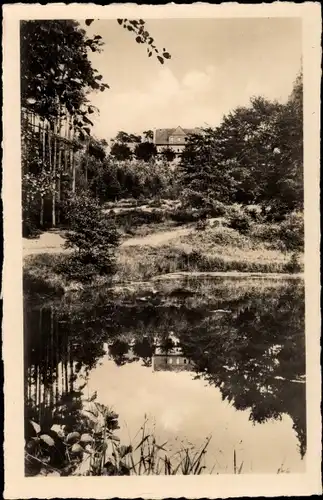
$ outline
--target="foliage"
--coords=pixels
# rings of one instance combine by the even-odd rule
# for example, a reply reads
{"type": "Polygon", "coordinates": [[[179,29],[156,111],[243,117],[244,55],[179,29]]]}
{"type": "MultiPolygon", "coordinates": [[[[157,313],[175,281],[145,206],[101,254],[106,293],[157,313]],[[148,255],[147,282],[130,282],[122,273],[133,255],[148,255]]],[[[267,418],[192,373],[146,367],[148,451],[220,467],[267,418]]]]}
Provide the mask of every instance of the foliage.
{"type": "Polygon", "coordinates": [[[112,141],[124,144],[133,143],[140,143],[141,141],[141,136],[139,135],[128,133],[123,131],[119,131],[114,140],[112,141]]]}
{"type": "Polygon", "coordinates": [[[226,203],[261,204],[270,208],[269,212],[273,217],[278,213],[283,214],[302,207],[303,202],[302,143],[302,79],[301,74],[295,83],[293,91],[286,104],[281,104],[258,97],[252,98],[249,107],[240,107],[229,113],[218,127],[203,129],[201,133],[191,135],[188,140],[181,159],[181,183],[183,187],[183,200],[197,207],[208,203],[211,198],[226,203]]]}
{"type": "Polygon", "coordinates": [[[132,154],[130,147],[128,145],[121,142],[114,142],[111,148],[110,154],[118,160],[122,161],[127,160],[131,158],[132,154]]]}
{"type": "Polygon", "coordinates": [[[117,19],[118,23],[124,28],[136,35],[135,39],[137,43],[147,45],[147,51],[148,57],[151,57],[154,52],[158,60],[162,64],[164,64],[166,58],[170,60],[171,56],[164,47],[162,51],[157,48],[153,39],[147,30],[145,21],[141,19],[137,20],[117,19]]]}
{"type": "Polygon", "coordinates": [[[143,160],[147,162],[153,158],[157,153],[156,145],[151,142],[142,142],[138,144],[137,144],[134,151],[135,155],[138,160],[143,160]]]}
{"type": "Polygon", "coordinates": [[[88,51],[100,52],[102,45],[102,37],[97,35],[90,39],[77,22],[72,20],[34,20],[21,22],[21,90],[22,104],[32,108],[38,115],[48,118],[65,117],[69,113],[75,117],[75,124],[82,135],[90,133],[88,126],[93,124],[87,115],[94,112],[93,106],[89,105],[86,96],[89,91],[103,91],[109,86],[102,82],[102,76],[92,66],[88,56],[88,51]],[[47,57],[50,52],[51,58],[47,57]]]}
{"type": "Polygon", "coordinates": [[[115,260],[115,250],[118,244],[118,234],[115,227],[111,222],[108,217],[102,214],[101,208],[98,202],[84,193],[82,195],[72,196],[67,200],[65,207],[65,214],[70,226],[70,230],[66,236],[66,247],[74,250],[67,265],[61,270],[64,274],[68,273],[70,277],[80,280],[83,275],[83,280],[88,280],[96,274],[103,275],[108,275],[113,273],[115,260]]]}
{"type": "Polygon", "coordinates": [[[152,159],[147,161],[133,159],[128,161],[118,162],[115,157],[109,156],[104,162],[94,161],[89,162],[88,167],[89,171],[88,175],[89,187],[90,191],[102,201],[100,202],[113,201],[122,198],[134,198],[139,200],[140,197],[149,198],[155,197],[174,198],[177,193],[177,184],[176,171],[171,170],[165,162],[156,162],[152,159]]]}
{"type": "MultiPolygon", "coordinates": [[[[89,56],[90,52],[101,52],[104,43],[101,34],[90,37],[76,20],[29,20],[20,22],[21,59],[21,102],[24,113],[31,117],[33,133],[28,133],[26,127],[22,127],[22,141],[28,158],[23,160],[23,175],[31,175],[35,178],[24,178],[23,195],[23,232],[27,237],[35,234],[39,227],[44,228],[51,218],[50,225],[55,226],[60,223],[60,205],[71,185],[74,192],[87,186],[87,166],[93,156],[102,162],[105,158],[107,144],[91,136],[92,121],[89,117],[98,110],[88,101],[88,94],[94,91],[103,91],[110,86],[103,82],[103,78],[92,65],[89,56]],[[79,149],[85,149],[84,176],[76,168],[77,153],[79,149]],[[30,186],[38,190],[32,200],[28,200],[30,186]],[[50,209],[50,217],[44,217],[44,211],[50,209]],[[46,185],[50,174],[50,188],[46,185]]],[[[118,23],[137,35],[136,42],[147,44],[149,57],[153,49],[161,63],[170,58],[170,54],[164,50],[160,53],[146,29],[144,21],[118,19],[118,23]]],[[[116,156],[123,160],[132,156],[124,146],[115,146],[116,156]]],[[[131,141],[140,142],[141,137],[130,134],[131,141]]],[[[89,27],[93,20],[86,20],[85,25],[89,27]]]]}
{"type": "Polygon", "coordinates": [[[294,250],[303,251],[304,247],[304,214],[300,212],[292,212],[286,216],[284,221],[280,225],[279,231],[278,233],[279,237],[283,242],[288,250],[294,250]]]}
{"type": "Polygon", "coordinates": [[[183,447],[174,455],[170,456],[165,448],[166,442],[161,445],[157,443],[154,434],[147,429],[147,419],[143,425],[137,442],[127,445],[120,444],[120,438],[113,432],[118,429],[118,415],[105,406],[94,401],[94,394],[79,412],[76,429],[67,429],[65,425],[53,424],[49,430],[42,430],[39,424],[33,421],[28,421],[25,450],[25,466],[26,474],[30,476],[44,475],[73,476],[112,476],[166,474],[164,475],[189,474],[200,475],[205,468],[203,461],[211,438],[207,438],[200,449],[195,449],[191,446],[183,447]]]}
{"type": "Polygon", "coordinates": [[[239,208],[232,207],[228,215],[228,225],[229,227],[238,231],[243,234],[245,234],[249,231],[251,223],[251,219],[250,215],[243,210],[239,208]]]}
{"type": "Polygon", "coordinates": [[[144,138],[148,141],[149,140],[153,140],[154,136],[154,134],[153,130],[149,130],[151,129],[144,131],[143,134],[144,138]]]}
{"type": "Polygon", "coordinates": [[[162,156],[167,162],[171,162],[176,158],[176,154],[170,147],[166,147],[168,148],[163,149],[162,154],[162,156]]]}
{"type": "Polygon", "coordinates": [[[294,252],[291,257],[289,262],[285,265],[285,268],[286,272],[293,273],[298,273],[302,271],[302,266],[299,261],[299,254],[296,252],[294,252]]]}

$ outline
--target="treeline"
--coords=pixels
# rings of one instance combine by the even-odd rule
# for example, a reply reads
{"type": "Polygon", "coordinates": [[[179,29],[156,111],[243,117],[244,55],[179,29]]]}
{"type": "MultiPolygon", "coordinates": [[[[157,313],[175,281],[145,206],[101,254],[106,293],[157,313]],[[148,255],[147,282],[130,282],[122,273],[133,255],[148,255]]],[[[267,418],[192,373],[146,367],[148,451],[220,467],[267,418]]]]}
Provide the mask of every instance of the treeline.
{"type": "Polygon", "coordinates": [[[137,199],[144,198],[168,198],[175,199],[178,195],[178,182],[176,169],[172,169],[166,161],[157,162],[153,160],[147,161],[134,159],[121,162],[117,160],[112,156],[108,155],[102,160],[84,155],[80,163],[80,174],[81,178],[79,183],[84,189],[88,189],[92,195],[98,199],[100,203],[111,201],[116,201],[122,198],[133,198],[137,199]]]}
{"type": "Polygon", "coordinates": [[[201,135],[190,136],[182,157],[179,174],[183,200],[186,205],[200,207],[212,205],[215,201],[228,204],[235,203],[246,205],[259,204],[275,217],[296,210],[303,210],[303,92],[302,73],[295,80],[293,91],[285,104],[270,101],[262,97],[252,98],[249,107],[240,107],[228,114],[217,128],[206,128],[201,135]]]}
{"type": "Polygon", "coordinates": [[[176,154],[172,148],[168,147],[163,149],[163,150],[159,155],[156,146],[153,141],[154,135],[153,130],[146,130],[140,135],[119,131],[115,138],[113,139],[110,153],[115,159],[121,161],[133,159],[142,160],[148,162],[158,156],[163,161],[171,162],[176,158],[176,154]]]}

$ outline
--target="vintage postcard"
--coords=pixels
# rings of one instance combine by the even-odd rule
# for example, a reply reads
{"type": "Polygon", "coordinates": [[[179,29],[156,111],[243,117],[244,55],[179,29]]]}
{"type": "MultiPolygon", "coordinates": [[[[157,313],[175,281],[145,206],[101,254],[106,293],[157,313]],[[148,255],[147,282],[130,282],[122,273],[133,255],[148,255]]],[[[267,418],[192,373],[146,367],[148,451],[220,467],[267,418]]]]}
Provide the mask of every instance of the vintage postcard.
{"type": "Polygon", "coordinates": [[[321,490],[320,340],[320,229],[319,190],[321,11],[318,2],[258,4],[225,4],[154,5],[13,4],[4,6],[3,71],[4,93],[4,281],[3,355],[5,378],[5,499],[48,498],[214,498],[319,494],[321,490]]]}

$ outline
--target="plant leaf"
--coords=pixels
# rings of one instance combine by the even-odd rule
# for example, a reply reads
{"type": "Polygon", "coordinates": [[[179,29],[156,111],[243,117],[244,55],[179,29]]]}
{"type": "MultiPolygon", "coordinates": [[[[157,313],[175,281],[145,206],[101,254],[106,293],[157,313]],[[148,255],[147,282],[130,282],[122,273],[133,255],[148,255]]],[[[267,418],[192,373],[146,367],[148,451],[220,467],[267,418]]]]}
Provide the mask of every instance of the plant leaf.
{"type": "Polygon", "coordinates": [[[37,435],[38,434],[41,432],[41,428],[40,425],[35,422],[30,420],[30,422],[34,429],[37,435]]]}
{"type": "Polygon", "coordinates": [[[80,442],[86,443],[90,443],[93,442],[94,439],[93,438],[90,434],[86,433],[85,433],[83,434],[82,434],[80,438],[80,442]]]}
{"type": "Polygon", "coordinates": [[[84,449],[80,444],[76,443],[74,444],[73,445],[71,449],[71,453],[76,454],[80,454],[84,452],[84,449]]]}
{"type": "Polygon", "coordinates": [[[79,441],[81,437],[80,433],[78,432],[72,432],[67,435],[66,440],[67,443],[74,443],[79,441]]]}
{"type": "Polygon", "coordinates": [[[54,439],[48,435],[46,434],[44,434],[40,436],[40,439],[44,442],[49,446],[54,446],[55,444],[54,439]]]}

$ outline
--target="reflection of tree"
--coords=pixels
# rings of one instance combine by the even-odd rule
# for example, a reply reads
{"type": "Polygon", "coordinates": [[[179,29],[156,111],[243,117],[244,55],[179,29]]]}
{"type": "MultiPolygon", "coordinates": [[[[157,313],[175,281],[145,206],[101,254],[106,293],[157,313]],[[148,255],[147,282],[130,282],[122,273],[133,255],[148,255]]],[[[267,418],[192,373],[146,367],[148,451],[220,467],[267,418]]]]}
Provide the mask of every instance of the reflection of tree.
{"type": "Polygon", "coordinates": [[[304,292],[301,286],[288,286],[281,294],[246,296],[230,306],[233,315],[227,315],[208,317],[197,327],[182,333],[181,338],[185,354],[194,360],[198,371],[213,384],[220,388],[223,398],[229,401],[239,410],[250,409],[250,420],[261,423],[269,419],[280,419],[283,413],[289,413],[300,441],[300,450],[303,456],[305,449],[305,389],[302,379],[305,373],[304,308],[304,292]]]}
{"type": "Polygon", "coordinates": [[[114,360],[117,365],[120,366],[126,363],[126,359],[125,355],[128,353],[129,349],[129,345],[127,342],[116,339],[114,342],[109,345],[109,353],[110,355],[114,360]]]}
{"type": "Polygon", "coordinates": [[[155,338],[167,352],[172,346],[168,332],[173,331],[179,339],[185,355],[194,361],[198,372],[220,389],[223,398],[229,401],[238,409],[250,411],[250,419],[255,422],[263,422],[269,419],[279,419],[284,412],[291,416],[300,444],[300,453],[305,454],[306,439],[305,384],[301,382],[305,373],[304,288],[296,282],[288,286],[267,287],[261,293],[258,288],[246,287],[238,290],[225,287],[221,283],[212,289],[212,302],[208,302],[208,311],[203,303],[192,304],[192,297],[180,304],[176,297],[157,304],[135,301],[113,301],[106,298],[106,294],[85,297],[78,307],[61,304],[56,307],[38,309],[32,304],[27,305],[25,312],[25,354],[26,398],[37,409],[39,418],[45,418],[45,407],[52,414],[56,407],[66,410],[58,403],[63,394],[72,394],[76,389],[75,379],[81,371],[87,373],[104,354],[104,343],[108,341],[110,357],[119,365],[130,361],[127,356],[129,345],[124,339],[131,338],[135,340],[133,351],[149,367],[155,338]],[[232,313],[211,313],[216,308],[230,310],[232,313]]]}
{"type": "Polygon", "coordinates": [[[145,366],[151,366],[151,360],[154,350],[153,343],[146,337],[142,338],[144,339],[140,339],[135,342],[133,350],[134,354],[143,359],[145,366]]]}

